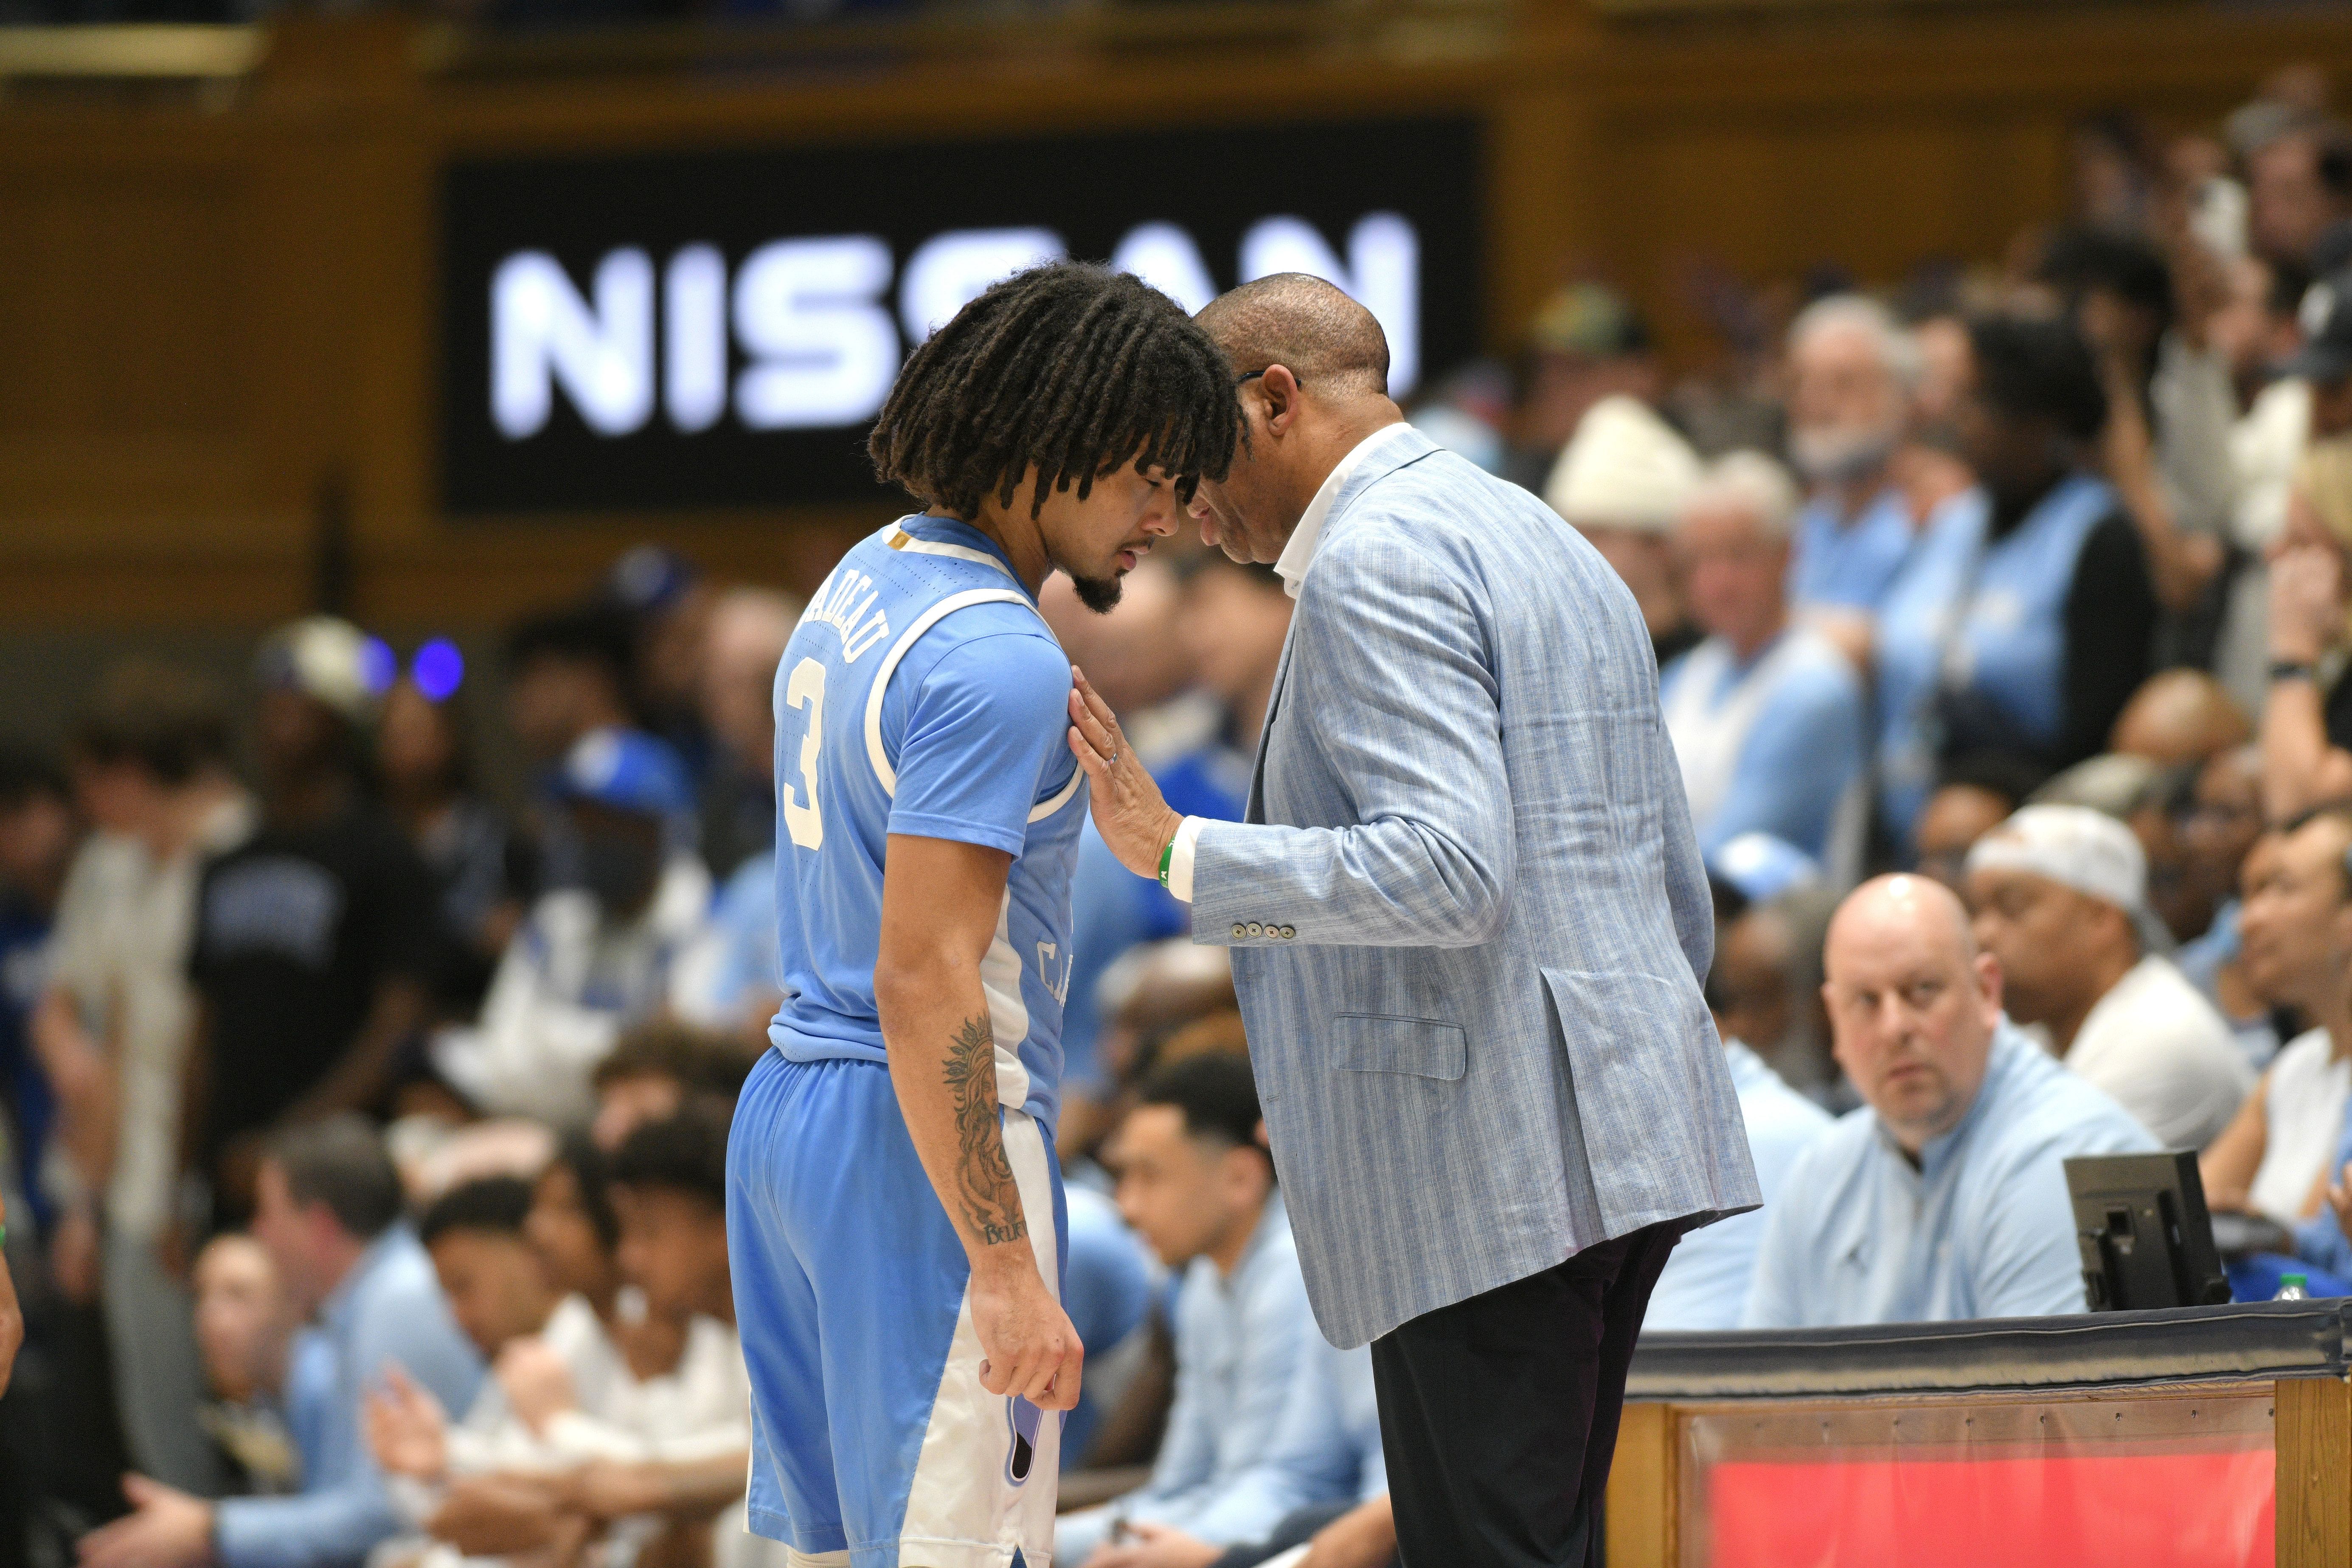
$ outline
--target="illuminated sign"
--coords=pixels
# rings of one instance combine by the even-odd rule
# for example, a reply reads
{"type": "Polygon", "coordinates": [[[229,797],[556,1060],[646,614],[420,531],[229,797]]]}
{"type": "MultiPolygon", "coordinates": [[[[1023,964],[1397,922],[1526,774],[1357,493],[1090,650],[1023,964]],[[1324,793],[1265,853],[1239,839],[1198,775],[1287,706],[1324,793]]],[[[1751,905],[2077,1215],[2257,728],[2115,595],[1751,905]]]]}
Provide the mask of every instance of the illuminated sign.
{"type": "Polygon", "coordinates": [[[1477,135],[1462,121],[1385,121],[1260,131],[1198,131],[945,143],[462,163],[445,175],[441,415],[444,504],[452,514],[651,510],[866,499],[878,494],[863,453],[864,433],[912,345],[992,281],[1040,260],[1068,257],[1108,260],[1196,310],[1223,287],[1276,271],[1312,271],[1344,287],[1379,318],[1391,343],[1391,390],[1402,397],[1477,347],[1477,135]]]}

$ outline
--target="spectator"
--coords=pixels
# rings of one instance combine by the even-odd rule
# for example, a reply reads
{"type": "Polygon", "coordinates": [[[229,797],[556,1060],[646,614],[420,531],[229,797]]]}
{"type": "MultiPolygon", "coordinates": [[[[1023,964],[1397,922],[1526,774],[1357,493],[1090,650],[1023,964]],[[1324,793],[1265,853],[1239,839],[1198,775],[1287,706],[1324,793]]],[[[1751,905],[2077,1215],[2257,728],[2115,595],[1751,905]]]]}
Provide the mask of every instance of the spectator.
{"type": "Polygon", "coordinates": [[[376,735],[376,763],[387,807],[431,871],[437,898],[437,926],[443,952],[434,994],[436,1017],[443,1021],[469,1020],[479,1007],[499,959],[520,924],[539,877],[537,847],[475,791],[462,688],[463,662],[454,646],[429,642],[415,656],[411,671],[387,691],[376,735]]]}
{"type": "Polygon", "coordinates": [[[664,546],[646,544],[628,550],[614,563],[604,582],[604,598],[625,621],[632,639],[633,707],[644,726],[673,747],[693,778],[700,782],[711,764],[711,735],[705,722],[701,699],[711,624],[720,595],[693,563],[664,546]]]}
{"type": "Polygon", "coordinates": [[[1982,482],[1976,503],[1953,510],[1925,541],[1891,594],[1883,615],[1876,668],[1880,712],[1881,811],[1897,838],[1907,843],[1939,760],[1979,751],[2011,753],[2054,771],[2095,753],[2146,674],[2158,611],[2139,536],[2108,486],[2082,468],[2106,416],[2106,400],[2089,353],[2074,330],[2059,323],[1993,319],[1971,328],[1971,372],[1958,419],[1963,454],[1982,482]]]}
{"type": "Polygon", "coordinates": [[[640,731],[593,731],[573,747],[556,783],[579,847],[583,884],[543,894],[500,964],[477,1028],[445,1031],[435,1042],[432,1058],[446,1080],[485,1113],[531,1116],[562,1130],[585,1125],[593,1110],[590,1077],[623,1029],[672,1003],[680,960],[704,935],[711,895],[709,877],[692,850],[692,799],[683,770],[667,745],[640,731]]]}
{"type": "Polygon", "coordinates": [[[2256,252],[2276,263],[2310,266],[2322,237],[2352,213],[2352,144],[2343,128],[2315,114],[2285,118],[2269,136],[2245,152],[2249,201],[2249,237],[2256,252]]]}
{"type": "Polygon", "coordinates": [[[213,1503],[133,1474],[123,1482],[133,1512],[83,1539],[81,1568],[189,1568],[210,1561],[225,1568],[319,1568],[358,1563],[400,1527],[386,1487],[362,1438],[362,1391],[396,1363],[449,1409],[470,1405],[481,1377],[480,1362],[452,1323],[425,1249],[399,1217],[402,1196],[398,1177],[378,1135],[356,1116],[341,1115],[274,1134],[258,1166],[255,1229],[304,1315],[317,1314],[321,1352],[297,1352],[288,1394],[289,1426],[300,1447],[302,1490],[295,1496],[233,1499],[213,1503]]]}
{"type": "MultiPolygon", "coordinates": [[[[211,1398],[201,1412],[202,1427],[222,1449],[229,1463],[232,1492],[251,1495],[286,1495],[300,1489],[300,1457],[285,1420],[296,1327],[294,1308],[267,1247],[241,1232],[214,1237],[198,1256],[191,1275],[194,1299],[194,1324],[211,1398]]],[[[306,1354],[324,1351],[325,1341],[313,1340],[305,1343],[306,1354]]]]}
{"type": "MultiPolygon", "coordinates": [[[[552,1549],[562,1555],[609,1531],[614,1552],[643,1563],[704,1563],[712,1554],[712,1519],[741,1498],[749,1458],[748,1388],[732,1316],[724,1235],[723,1194],[709,1186],[714,1171],[724,1170],[725,1108],[704,1098],[632,1133],[612,1168],[621,1275],[642,1295],[647,1321],[685,1326],[683,1350],[659,1373],[643,1363],[642,1345],[627,1343],[625,1366],[596,1354],[593,1337],[582,1337],[550,1356],[559,1322],[587,1326],[570,1306],[559,1307],[543,1345],[519,1342],[501,1361],[501,1382],[524,1426],[543,1446],[529,1463],[468,1476],[454,1475],[427,1527],[439,1541],[470,1556],[552,1549]]],[[[573,1142],[564,1159],[577,1182],[593,1184],[595,1168],[583,1145],[573,1142]]],[[[543,1237],[572,1223],[535,1204],[531,1232],[543,1237]]]]}
{"type": "Polygon", "coordinates": [[[1099,692],[1124,691],[1129,710],[1139,714],[1140,724],[1127,727],[1129,741],[1150,765],[1155,766],[1199,743],[1223,721],[1213,699],[1192,689],[1194,673],[1187,662],[1180,629],[1183,607],[1182,587],[1175,570],[1163,558],[1147,556],[1125,579],[1120,600],[1110,611],[1097,614],[1082,605],[1066,574],[1050,575],[1040,591],[1040,610],[1075,663],[1084,668],[1099,692]]]}
{"type": "Polygon", "coordinates": [[[1152,1301],[1160,1282],[1151,1258],[1110,1198],[1091,1188],[1070,1184],[1066,1190],[1067,1261],[1064,1272],[1064,1304],[1087,1352],[1079,1404],[1065,1416],[1061,1438],[1066,1469],[1077,1469],[1087,1462],[1090,1445],[1107,1413],[1119,1405],[1138,1371],[1150,1335],[1152,1301]]]}
{"type": "Polygon", "coordinates": [[[1752,1031],[1766,1050],[1778,1042],[1765,1032],[1784,1033],[1794,1010],[1788,993],[1786,936],[1779,911],[1769,904],[1754,906],[1731,923],[1718,944],[1706,997],[1727,1054],[1765,1206],[1690,1233],[1678,1243],[1654,1289],[1643,1331],[1729,1330],[1740,1325],[1768,1215],[1780,1199],[1790,1171],[1800,1155],[1832,1125],[1832,1118],[1782,1080],[1742,1036],[1752,1031]]]}
{"type": "Polygon", "coordinates": [[[759,1053],[733,1038],[666,1018],[655,1018],[624,1033],[591,1075],[597,1110],[590,1129],[595,1145],[608,1153],[617,1150],[638,1126],[673,1118],[691,1097],[700,1093],[733,1101],[759,1053]]]}
{"type": "Polygon", "coordinates": [[[1131,1525],[1129,1542],[1104,1548],[1093,1561],[1102,1568],[1252,1568],[1311,1544],[1319,1559],[1356,1568],[1386,1568],[1395,1559],[1397,1542],[1381,1445],[1376,1392],[1368,1347],[1341,1352],[1317,1337],[1302,1352],[1292,1376],[1274,1442],[1265,1458],[1237,1482],[1236,1491],[1258,1494],[1253,1510],[1275,1515],[1279,1521],[1261,1538],[1223,1550],[1172,1526],[1139,1521],[1131,1525]]]}
{"type": "Polygon", "coordinates": [[[2043,781],[2042,771],[2021,760],[2000,754],[1981,754],[1955,760],[1941,770],[1942,782],[1920,811],[1914,835],[1914,868],[1958,894],[1963,894],[1966,857],[1975,843],[2020,807],[2043,781]]]}
{"type": "Polygon", "coordinates": [[[254,830],[254,805],[228,773],[226,710],[210,684],[173,670],[128,664],[108,674],[76,724],[69,747],[75,793],[95,830],[76,853],[57,911],[47,984],[33,1020],[32,1039],[58,1102],[56,1153],[47,1174],[58,1210],[49,1248],[53,1281],[73,1300],[102,1297],[114,1399],[131,1464],[168,1484],[194,1490],[215,1490],[226,1479],[194,1423],[202,1386],[186,1289],[163,1255],[176,1223],[184,1077],[198,998],[188,979],[200,871],[206,857],[231,850],[254,830]]]}
{"type": "Polygon", "coordinates": [[[2227,1131],[2208,1149],[2200,1163],[2210,1205],[2257,1213],[2291,1226],[2315,1216],[2322,1205],[2329,1163],[2352,1091],[2352,1018],[2347,1018],[2346,952],[2352,950],[2352,873],[2345,860],[2352,847],[2352,814],[2323,811],[2258,844],[2247,860],[2241,926],[2244,975],[2265,1002],[2298,1011],[2313,1026],[2282,1047],[2227,1131]]]}
{"type": "MultiPolygon", "coordinates": [[[[1220,552],[1207,552],[1184,577],[1174,631],[1184,668],[1195,673],[1197,695],[1208,700],[1202,731],[1164,749],[1150,765],[1172,809],[1210,819],[1237,820],[1244,810],[1252,767],[1290,619],[1291,601],[1279,576],[1268,566],[1233,563],[1220,552]]],[[[1073,899],[1079,912],[1064,1034],[1066,1085],[1083,1083],[1087,1092],[1076,1126],[1082,1131],[1099,1121],[1106,1079],[1096,1049],[1101,1027],[1097,991],[1105,971],[1119,955],[1141,944],[1190,934],[1189,914],[1163,888],[1129,874],[1118,866],[1089,823],[1082,834],[1073,899]]]]}
{"type": "Polygon", "coordinates": [[[2253,737],[2252,724],[2225,687],[2203,670],[2175,668],[2158,672],[2135,692],[2118,715],[2106,744],[2110,752],[2140,757],[2166,768],[2200,767],[2217,755],[2245,744],[2253,737]]]}
{"type": "Polygon", "coordinates": [[[572,1392],[584,1412],[625,1422],[625,1399],[640,1384],[675,1371],[687,1344],[689,1319],[624,1312],[617,1249],[620,1225],[610,1202],[607,1157],[586,1135],[574,1133],[562,1141],[555,1156],[535,1180],[524,1232],[558,1289],[565,1293],[559,1315],[585,1308],[599,1335],[587,1337],[572,1361],[572,1392]]]}
{"type": "MultiPolygon", "coordinates": [[[[543,1262],[524,1234],[533,1197],[531,1184],[512,1176],[488,1176],[467,1182],[444,1194],[426,1209],[417,1226],[417,1237],[431,1258],[452,1317],[489,1365],[510,1342],[541,1332],[560,1299],[543,1262]]],[[[492,1395],[495,1380],[487,1381],[474,1405],[499,1419],[505,1415],[504,1401],[492,1395]]]]}
{"type": "Polygon", "coordinates": [[[2241,567],[2229,590],[2225,632],[2217,654],[2217,671],[2250,710],[2260,712],[2268,696],[2269,571],[2262,558],[2282,539],[2305,447],[2352,428],[2352,316],[2336,309],[2347,291],[2342,279],[2333,279],[2325,289],[2312,284],[2307,268],[2275,266],[2270,308],[2276,351],[2261,367],[2269,384],[2261,388],[2231,436],[2241,496],[2231,528],[2241,567]]]}
{"type": "Polygon", "coordinates": [[[1558,458],[1581,427],[1588,413],[1606,398],[1623,397],[1654,404],[1664,387],[1646,321],[1620,293],[1600,283],[1583,282],[1564,287],[1547,299],[1528,325],[1519,359],[1517,404],[1509,419],[1509,447],[1503,474],[1532,490],[1542,488],[1558,458]]]}
{"type": "Polygon", "coordinates": [[[782,994],[781,959],[776,925],[773,698],[783,648],[796,624],[798,607],[781,595],[740,587],[721,595],[710,616],[710,653],[703,687],[706,721],[719,752],[704,792],[703,821],[706,845],[715,831],[726,852],[709,864],[732,867],[719,892],[707,934],[685,958],[675,1001],[681,1015],[706,1026],[729,1030],[761,1045],[782,994]]]}
{"type": "Polygon", "coordinates": [[[247,1212],[258,1148],[273,1129],[379,1106],[392,1086],[399,1053],[427,1018],[436,956],[431,876],[402,833],[361,791],[361,730],[375,714],[367,641],[349,624],[320,616],[273,632],[259,652],[256,751],[262,787],[262,824],[247,841],[208,864],[200,888],[191,973],[205,1005],[188,1056],[193,1105],[203,1131],[198,1168],[213,1180],[216,1218],[234,1219],[247,1212]]]}
{"type": "MultiPolygon", "coordinates": [[[[532,1189],[518,1177],[494,1175],[463,1183],[434,1200],[418,1224],[417,1237],[429,1255],[452,1318],[491,1369],[454,1433],[441,1406],[398,1367],[390,1368],[365,1401],[365,1421],[370,1451],[386,1475],[419,1482],[439,1482],[453,1465],[465,1468],[506,1433],[514,1411],[500,1382],[499,1360],[509,1347],[546,1328],[557,1300],[549,1274],[522,1234],[532,1189]]],[[[413,1489],[395,1487],[395,1501],[414,1520],[418,1500],[413,1489]]]]}
{"type": "Polygon", "coordinates": [[[2085,1310],[2080,1257],[2062,1167],[2070,1155],[2152,1151],[2155,1141],[2106,1095],[2070,1074],[2002,1018],[2000,965],[1976,949],[1959,900],[1926,879],[1894,876],[1864,884],[1842,907],[1827,939],[1827,992],[1836,1055],[1866,1102],[1822,1135],[1789,1170],[1781,1205],[1769,1213],[1744,1325],[1770,1328],[2072,1313],[2085,1310]]]}
{"type": "Polygon", "coordinates": [[[2190,615],[2221,563],[2216,537],[2227,524],[2235,499],[2236,479],[2228,443],[2236,411],[2226,364],[2206,344],[2204,293],[2219,291],[2214,264],[2190,236],[2175,234],[2170,261],[2150,240],[2137,236],[2077,230],[2061,234],[2043,253],[2040,277],[2061,290],[2070,317],[2092,351],[2108,403],[2100,451],[2103,471],[2140,534],[2152,589],[2175,617],[2190,615]]]}
{"type": "Polygon", "coordinates": [[[2248,744],[2214,757],[2195,775],[2185,811],[2176,823],[2176,836],[2182,848],[2183,900],[2212,910],[2203,933],[2183,946],[2175,958],[2184,974],[2229,1021],[2241,1053],[2257,1071],[2268,1065],[2280,1043],[2269,1012],[2246,976],[2242,950],[2240,887],[2242,872],[2263,830],[2261,752],[2248,744]]]}
{"type": "Polygon", "coordinates": [[[14,1169],[0,1171],[0,1194],[37,1193],[53,1108],[52,1091],[30,1037],[30,1023],[46,986],[47,942],[69,868],[75,860],[82,831],[65,777],[45,755],[13,743],[0,743],[0,1145],[15,1156],[14,1169]]]}
{"type": "Polygon", "coordinates": [[[613,1157],[610,1191],[619,1226],[617,1256],[624,1276],[643,1293],[650,1314],[703,1321],[705,1342],[724,1344],[723,1357],[688,1352],[699,1381],[680,1378],[683,1410],[671,1416],[676,1435],[644,1443],[635,1454],[591,1466],[572,1479],[569,1502],[599,1524],[632,1516],[661,1515],[684,1536],[707,1531],[709,1519],[742,1500],[750,1458],[749,1387],[736,1335],[726,1226],[726,1149],[730,1107],[705,1097],[689,1101],[676,1116],[635,1129],[613,1157]]]}
{"type": "Polygon", "coordinates": [[[2167,1148],[2202,1149],[2227,1126],[2253,1084],[2253,1075],[2235,1048],[2228,1026],[2168,959],[2148,949],[2144,932],[2156,922],[2146,903],[2146,860],[2129,829],[2106,816],[2082,806],[2030,805],[1979,841],[1969,857],[1967,880],[1975,939],[2000,965],[2005,1006],[2011,1020],[2044,1028],[2052,1050],[2074,1073],[2109,1094],[2167,1148]]]}
{"type": "Polygon", "coordinates": [[[698,691],[703,728],[711,740],[713,755],[700,801],[705,860],[722,880],[772,847],[775,829],[773,700],[782,652],[803,608],[798,602],[767,588],[739,586],[718,593],[709,613],[705,645],[699,659],[698,691]]]}
{"type": "Polygon", "coordinates": [[[1860,667],[1867,668],[1877,613],[1912,548],[1921,522],[1897,469],[1911,425],[1912,399],[1922,369],[1917,346],[1885,308],[1863,295],[1837,294],[1815,301],[1798,315],[1788,332],[1788,444],[1790,459],[1811,489],[1798,519],[1789,576],[1789,600],[1796,615],[1829,637],[1860,667]]]}
{"type": "Polygon", "coordinates": [[[628,618],[611,606],[593,605],[544,612],[519,622],[509,634],[506,648],[508,721],[528,761],[537,767],[554,767],[585,736],[596,731],[630,728],[635,721],[632,700],[635,658],[628,618]]]}
{"type": "Polygon", "coordinates": [[[1121,1212],[1169,1268],[1185,1271],[1174,1309],[1178,1390],[1160,1454],[1147,1485],[1108,1506],[1064,1516],[1056,1528],[1056,1556],[1082,1565],[1095,1560],[1121,1526],[1137,1520],[1178,1528],[1208,1544],[1224,1546],[1256,1539],[1277,1524],[1282,1510],[1242,1479],[1270,1452],[1297,1362],[1318,1339],[1279,1195],[1247,1062],[1213,1053],[1172,1065],[1152,1078],[1116,1138],[1121,1212]]]}
{"type": "Polygon", "coordinates": [[[2262,723],[2265,805],[2272,820],[2284,820],[2324,800],[2352,795],[2352,681],[2344,679],[2344,654],[2352,647],[2352,435],[2315,444],[2302,461],[2287,527],[2271,553],[2269,625],[2272,684],[2262,723]]]}
{"type": "Polygon", "coordinates": [[[1687,444],[1647,405],[1621,394],[1593,403],[1551,470],[1543,490],[1545,501],[1587,537],[1632,590],[1652,637],[1656,659],[1661,668],[1701,640],[1690,615],[1667,538],[1700,476],[1699,461],[1687,444]]]}
{"type": "Polygon", "coordinates": [[[394,1492],[408,1522],[421,1524],[439,1512],[449,1479],[505,1467],[541,1468],[565,1456],[550,1426],[552,1412],[574,1403],[577,1370],[593,1375],[604,1364],[604,1338],[592,1313],[562,1295],[541,1253],[525,1237],[534,1196],[531,1184],[515,1177],[488,1177],[456,1187],[433,1203],[418,1226],[455,1318],[494,1370],[456,1427],[432,1396],[395,1367],[369,1398],[366,1415],[371,1450],[385,1473],[403,1479],[394,1492]]]}
{"type": "Polygon", "coordinates": [[[544,791],[560,776],[562,764],[585,738],[596,731],[631,730],[638,722],[635,706],[635,648],[633,625],[625,612],[606,602],[546,611],[519,622],[509,632],[506,647],[508,726],[532,773],[533,790],[526,822],[540,848],[544,887],[561,887],[580,879],[579,847],[572,839],[569,816],[544,791]]]}
{"type": "Polygon", "coordinates": [[[1828,639],[1805,626],[1790,626],[1786,594],[1794,490],[1778,463],[1744,450],[1718,459],[1685,500],[1675,538],[1691,607],[1707,639],[1664,668],[1660,682],[1661,708],[1680,764],[1700,847],[1710,856],[1734,838],[1757,831],[1777,837],[1818,862],[1859,861],[1859,838],[1851,831],[1841,843],[1835,829],[1853,816],[1849,795],[1862,773],[1864,753],[1863,697],[1853,666],[1828,639]]]}

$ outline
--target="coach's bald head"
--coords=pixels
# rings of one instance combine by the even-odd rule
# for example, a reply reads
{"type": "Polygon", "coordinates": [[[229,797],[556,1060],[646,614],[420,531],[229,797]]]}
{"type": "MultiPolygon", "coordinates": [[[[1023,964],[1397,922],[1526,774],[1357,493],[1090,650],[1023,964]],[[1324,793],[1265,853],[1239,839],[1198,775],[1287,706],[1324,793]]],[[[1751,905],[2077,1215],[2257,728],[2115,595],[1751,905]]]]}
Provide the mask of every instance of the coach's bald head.
{"type": "Polygon", "coordinates": [[[1335,285],[1308,274],[1282,272],[1244,284],[1213,300],[1196,318],[1223,350],[1236,371],[1244,442],[1224,481],[1202,483],[1191,507],[1204,539],[1236,560],[1275,563],[1323,481],[1364,437],[1402,417],[1386,392],[1390,356],[1385,334],[1372,314],[1335,285]]]}
{"type": "Polygon", "coordinates": [[[1244,284],[1214,300],[1195,318],[1224,351],[1239,374],[1279,364],[1287,367],[1300,385],[1334,396],[1386,395],[1390,353],[1384,332],[1371,312],[1332,283],[1309,274],[1277,273],[1244,284]]]}

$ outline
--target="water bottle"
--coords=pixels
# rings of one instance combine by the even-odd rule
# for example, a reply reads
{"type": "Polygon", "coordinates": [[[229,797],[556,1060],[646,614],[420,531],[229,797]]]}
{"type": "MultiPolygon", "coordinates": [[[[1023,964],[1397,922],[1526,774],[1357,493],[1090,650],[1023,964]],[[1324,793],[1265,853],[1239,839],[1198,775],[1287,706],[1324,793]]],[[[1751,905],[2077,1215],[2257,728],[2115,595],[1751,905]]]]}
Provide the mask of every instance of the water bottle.
{"type": "Polygon", "coordinates": [[[2273,1300],[2302,1300],[2309,1299],[2306,1275],[2299,1273],[2290,1273],[2282,1275],[2280,1287],[2273,1300]]]}

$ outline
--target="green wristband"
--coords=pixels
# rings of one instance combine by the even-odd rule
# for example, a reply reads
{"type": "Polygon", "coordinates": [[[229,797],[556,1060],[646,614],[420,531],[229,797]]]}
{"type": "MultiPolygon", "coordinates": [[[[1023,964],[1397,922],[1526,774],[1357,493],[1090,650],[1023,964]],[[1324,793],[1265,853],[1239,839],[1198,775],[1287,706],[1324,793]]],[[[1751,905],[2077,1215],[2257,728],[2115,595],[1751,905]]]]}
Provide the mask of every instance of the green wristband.
{"type": "Polygon", "coordinates": [[[1163,847],[1159,860],[1158,879],[1163,889],[1169,886],[1171,878],[1173,849],[1176,835],[1172,834],[1163,847]]]}

